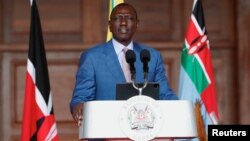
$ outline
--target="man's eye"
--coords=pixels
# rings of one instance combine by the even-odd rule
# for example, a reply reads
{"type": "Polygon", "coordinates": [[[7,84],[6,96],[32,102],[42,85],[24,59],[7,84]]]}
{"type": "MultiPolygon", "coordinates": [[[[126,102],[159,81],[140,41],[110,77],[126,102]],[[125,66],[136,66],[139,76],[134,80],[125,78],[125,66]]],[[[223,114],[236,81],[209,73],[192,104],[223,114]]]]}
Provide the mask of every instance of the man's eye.
{"type": "Polygon", "coordinates": [[[117,20],[121,20],[123,18],[121,17],[116,17],[112,18],[112,20],[117,21],[117,20]]]}
{"type": "Polygon", "coordinates": [[[134,20],[134,17],[129,17],[126,19],[130,20],[134,20]]]}
{"type": "Polygon", "coordinates": [[[118,17],[113,17],[112,20],[114,21],[118,21],[125,20],[134,21],[136,19],[132,16],[116,16],[118,17]]]}

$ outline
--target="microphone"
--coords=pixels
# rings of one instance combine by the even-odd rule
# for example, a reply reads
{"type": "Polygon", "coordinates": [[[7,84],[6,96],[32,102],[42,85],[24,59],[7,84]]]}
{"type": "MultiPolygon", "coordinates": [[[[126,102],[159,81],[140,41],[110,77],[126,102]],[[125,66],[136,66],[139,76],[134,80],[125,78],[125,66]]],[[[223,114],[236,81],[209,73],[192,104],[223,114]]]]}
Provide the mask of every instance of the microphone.
{"type": "Polygon", "coordinates": [[[148,63],[150,60],[150,54],[148,50],[144,49],[143,49],[140,54],[140,58],[142,63],[143,63],[143,69],[145,76],[148,72],[149,68],[148,67],[148,63]]]}
{"type": "Polygon", "coordinates": [[[135,78],[135,73],[136,73],[134,64],[136,60],[136,56],[133,50],[127,50],[125,56],[126,61],[129,65],[130,66],[131,78],[132,82],[135,78]]]}

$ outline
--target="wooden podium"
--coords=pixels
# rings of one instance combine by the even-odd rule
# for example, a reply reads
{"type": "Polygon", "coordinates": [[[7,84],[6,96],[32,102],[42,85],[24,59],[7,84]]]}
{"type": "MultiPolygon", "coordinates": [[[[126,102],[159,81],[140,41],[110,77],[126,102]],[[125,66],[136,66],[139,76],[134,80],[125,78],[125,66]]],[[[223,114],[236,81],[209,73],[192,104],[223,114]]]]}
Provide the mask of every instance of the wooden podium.
{"type": "MultiPolygon", "coordinates": [[[[124,139],[128,138],[128,137],[121,128],[121,114],[124,109],[124,105],[128,105],[127,101],[92,101],[84,103],[83,118],[83,122],[79,129],[79,140],[90,139],[124,139]]],[[[160,101],[155,101],[157,109],[160,113],[161,117],[157,119],[160,121],[160,126],[154,138],[167,138],[174,139],[172,138],[184,139],[197,137],[196,123],[195,120],[194,107],[191,101],[183,100],[158,100],[160,101]]]]}

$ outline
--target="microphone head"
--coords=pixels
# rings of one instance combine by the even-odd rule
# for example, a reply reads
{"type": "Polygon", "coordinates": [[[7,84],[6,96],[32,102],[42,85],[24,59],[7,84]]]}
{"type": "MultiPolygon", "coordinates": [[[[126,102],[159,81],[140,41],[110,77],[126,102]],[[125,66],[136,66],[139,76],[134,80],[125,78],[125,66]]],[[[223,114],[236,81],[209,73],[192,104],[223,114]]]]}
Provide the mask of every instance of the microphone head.
{"type": "Polygon", "coordinates": [[[127,63],[132,64],[136,61],[136,56],[133,50],[127,50],[125,56],[127,63]]]}
{"type": "Polygon", "coordinates": [[[150,59],[150,54],[148,50],[144,49],[143,49],[140,54],[140,58],[142,62],[146,63],[150,61],[151,57],[150,59]]]}

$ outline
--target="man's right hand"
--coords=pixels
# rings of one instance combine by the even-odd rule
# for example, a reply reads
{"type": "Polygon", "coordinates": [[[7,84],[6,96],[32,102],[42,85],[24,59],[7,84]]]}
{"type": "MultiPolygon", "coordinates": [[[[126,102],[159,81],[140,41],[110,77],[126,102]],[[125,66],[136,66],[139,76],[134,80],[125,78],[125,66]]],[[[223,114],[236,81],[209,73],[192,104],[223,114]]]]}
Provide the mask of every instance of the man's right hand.
{"type": "Polygon", "coordinates": [[[83,114],[83,105],[85,104],[81,103],[79,104],[78,104],[75,106],[74,106],[72,115],[74,120],[77,122],[78,126],[80,126],[82,122],[83,118],[82,116],[83,114]]]}

